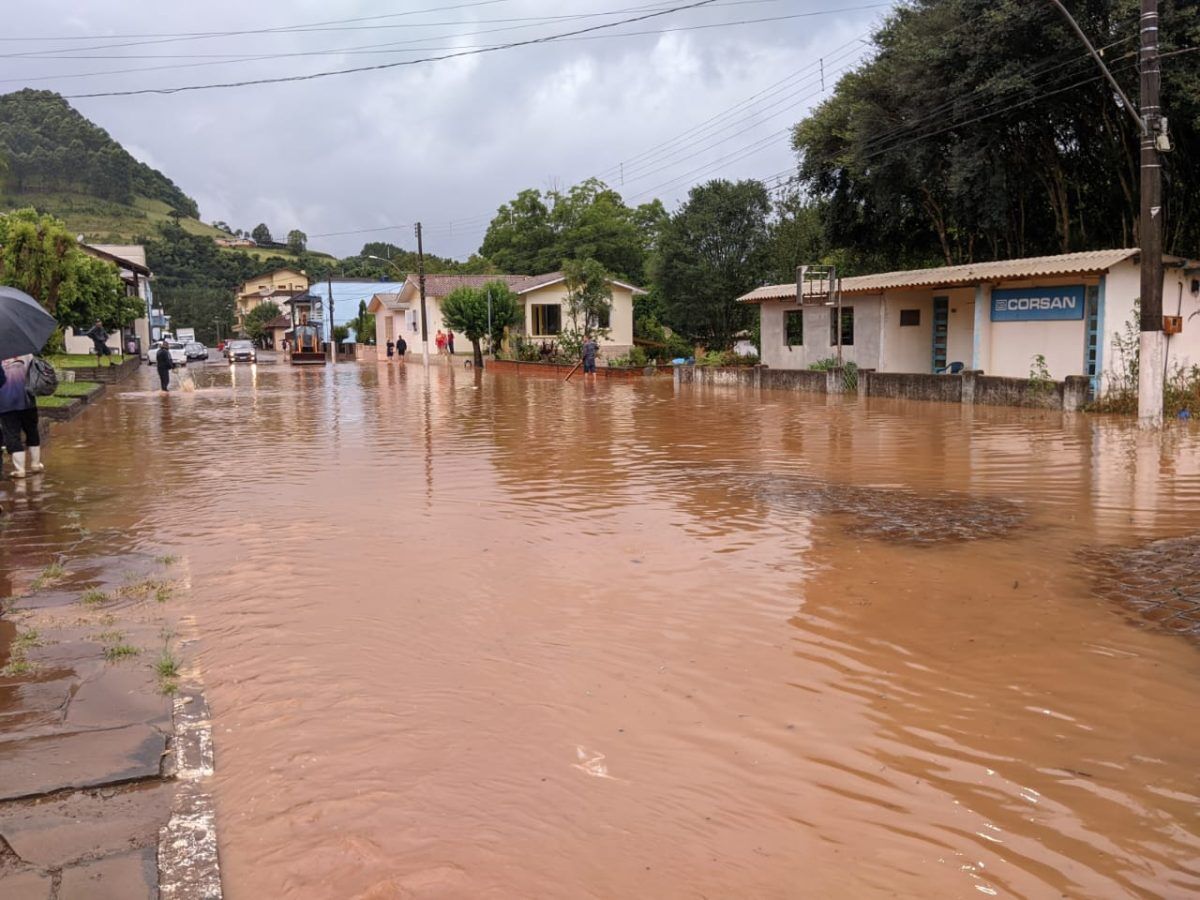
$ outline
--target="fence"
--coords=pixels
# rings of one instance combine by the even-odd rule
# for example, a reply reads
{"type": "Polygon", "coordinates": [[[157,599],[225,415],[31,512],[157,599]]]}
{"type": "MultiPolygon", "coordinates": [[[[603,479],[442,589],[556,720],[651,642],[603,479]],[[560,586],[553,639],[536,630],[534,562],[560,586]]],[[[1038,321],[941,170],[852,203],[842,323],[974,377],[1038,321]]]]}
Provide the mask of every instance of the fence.
{"type": "MultiPolygon", "coordinates": [[[[1063,381],[986,376],[970,369],[957,375],[938,375],[915,373],[883,373],[859,368],[856,393],[859,398],[871,397],[949,403],[1007,406],[1078,411],[1088,401],[1089,379],[1083,376],[1069,376],[1063,381]]],[[[846,393],[844,373],[839,367],[826,370],[775,370],[764,367],[731,368],[682,366],[675,369],[676,384],[738,385],[824,394],[846,393]]]]}

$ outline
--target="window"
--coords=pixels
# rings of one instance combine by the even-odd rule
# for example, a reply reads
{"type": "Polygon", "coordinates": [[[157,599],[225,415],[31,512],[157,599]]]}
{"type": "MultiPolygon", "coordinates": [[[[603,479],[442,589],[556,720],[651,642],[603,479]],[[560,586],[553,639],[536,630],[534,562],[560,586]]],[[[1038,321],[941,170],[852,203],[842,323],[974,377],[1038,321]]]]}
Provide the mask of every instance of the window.
{"type": "MultiPolygon", "coordinates": [[[[841,330],[841,346],[850,346],[854,345],[854,307],[842,307],[841,330]]],[[[830,308],[830,346],[838,345],[837,320],[837,308],[830,308]]]]}
{"type": "Polygon", "coordinates": [[[602,309],[598,310],[595,316],[594,326],[601,329],[609,329],[611,326],[611,307],[607,306],[602,309]]]}
{"type": "Polygon", "coordinates": [[[557,335],[561,332],[561,306],[557,304],[532,304],[531,309],[533,334],[538,336],[557,335]]]}
{"type": "Polygon", "coordinates": [[[900,327],[920,326],[920,309],[901,309],[900,314],[899,323],[900,327]]]}
{"type": "Polygon", "coordinates": [[[785,346],[803,346],[803,310],[786,310],[784,316],[785,346]]]}

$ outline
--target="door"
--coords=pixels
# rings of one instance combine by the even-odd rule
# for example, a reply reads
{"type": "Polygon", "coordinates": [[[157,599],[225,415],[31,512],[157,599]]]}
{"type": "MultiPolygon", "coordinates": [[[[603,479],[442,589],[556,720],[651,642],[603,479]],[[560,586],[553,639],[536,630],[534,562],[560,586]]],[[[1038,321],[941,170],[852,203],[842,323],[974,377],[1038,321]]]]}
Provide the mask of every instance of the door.
{"type": "Polygon", "coordinates": [[[1085,290],[1085,354],[1084,371],[1090,380],[1093,398],[1098,390],[1099,362],[1099,301],[1100,287],[1096,285],[1088,285],[1085,290]]]}
{"type": "Polygon", "coordinates": [[[932,371],[937,372],[945,368],[947,364],[949,303],[948,297],[934,297],[933,302],[932,348],[932,371]]]}

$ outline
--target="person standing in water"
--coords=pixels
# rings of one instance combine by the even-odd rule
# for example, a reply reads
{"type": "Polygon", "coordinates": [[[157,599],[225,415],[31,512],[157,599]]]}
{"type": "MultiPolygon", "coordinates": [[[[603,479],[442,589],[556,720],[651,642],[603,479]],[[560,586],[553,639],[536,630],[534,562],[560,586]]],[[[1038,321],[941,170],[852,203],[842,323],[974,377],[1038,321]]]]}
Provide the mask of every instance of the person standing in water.
{"type": "Polygon", "coordinates": [[[453,331],[448,331],[446,338],[446,342],[448,353],[449,355],[453,356],[455,352],[454,345],[455,336],[453,331]]]}
{"type": "Polygon", "coordinates": [[[407,343],[403,337],[399,335],[395,343],[395,350],[400,362],[403,362],[407,351],[407,343]]]}
{"type": "Polygon", "coordinates": [[[586,337],[582,347],[582,357],[584,374],[590,374],[594,375],[596,371],[596,359],[599,349],[598,343],[590,333],[586,337]]]}
{"type": "Polygon", "coordinates": [[[173,367],[168,341],[164,340],[160,344],[159,348],[156,354],[156,367],[160,380],[161,390],[165,392],[169,390],[170,373],[173,367]]]}
{"type": "Polygon", "coordinates": [[[38,413],[36,399],[29,390],[28,370],[33,358],[31,354],[4,359],[0,366],[0,431],[5,449],[13,459],[13,476],[18,479],[44,471],[44,466],[40,460],[40,437],[38,413]]]}

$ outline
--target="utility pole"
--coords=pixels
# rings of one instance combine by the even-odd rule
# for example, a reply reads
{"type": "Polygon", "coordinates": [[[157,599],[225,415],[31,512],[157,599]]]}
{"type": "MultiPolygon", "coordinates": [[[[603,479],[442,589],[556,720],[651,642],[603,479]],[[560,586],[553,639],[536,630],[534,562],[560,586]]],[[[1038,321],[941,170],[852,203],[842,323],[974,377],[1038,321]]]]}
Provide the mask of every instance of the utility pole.
{"type": "Polygon", "coordinates": [[[334,337],[333,330],[335,326],[334,311],[334,301],[332,291],[331,275],[327,275],[327,293],[329,312],[329,318],[331,358],[333,363],[337,364],[337,351],[336,338],[334,337]]]}
{"type": "Polygon", "coordinates": [[[1141,0],[1139,69],[1140,73],[1140,107],[1136,108],[1123,91],[1098,52],[1060,0],[1050,0],[1059,10],[1088,50],[1137,126],[1140,143],[1140,208],[1138,229],[1141,267],[1138,408],[1139,423],[1144,427],[1159,427],[1162,420],[1166,346],[1162,328],[1163,259],[1163,215],[1160,153],[1170,150],[1170,142],[1160,103],[1161,69],[1159,50],[1159,27],[1158,0],[1141,0]]]}
{"type": "Polygon", "coordinates": [[[1162,311],[1163,273],[1163,216],[1160,141],[1167,147],[1160,103],[1161,66],[1159,56],[1159,27],[1158,0],[1142,0],[1140,23],[1140,110],[1143,127],[1141,132],[1140,227],[1141,270],[1139,384],[1138,411],[1140,425],[1154,427],[1161,425],[1166,361],[1162,311]]]}
{"type": "Polygon", "coordinates": [[[423,358],[424,367],[428,368],[430,363],[428,341],[428,330],[426,308],[426,283],[423,252],[423,243],[422,226],[419,221],[415,226],[418,249],[418,270],[423,358]]]}

